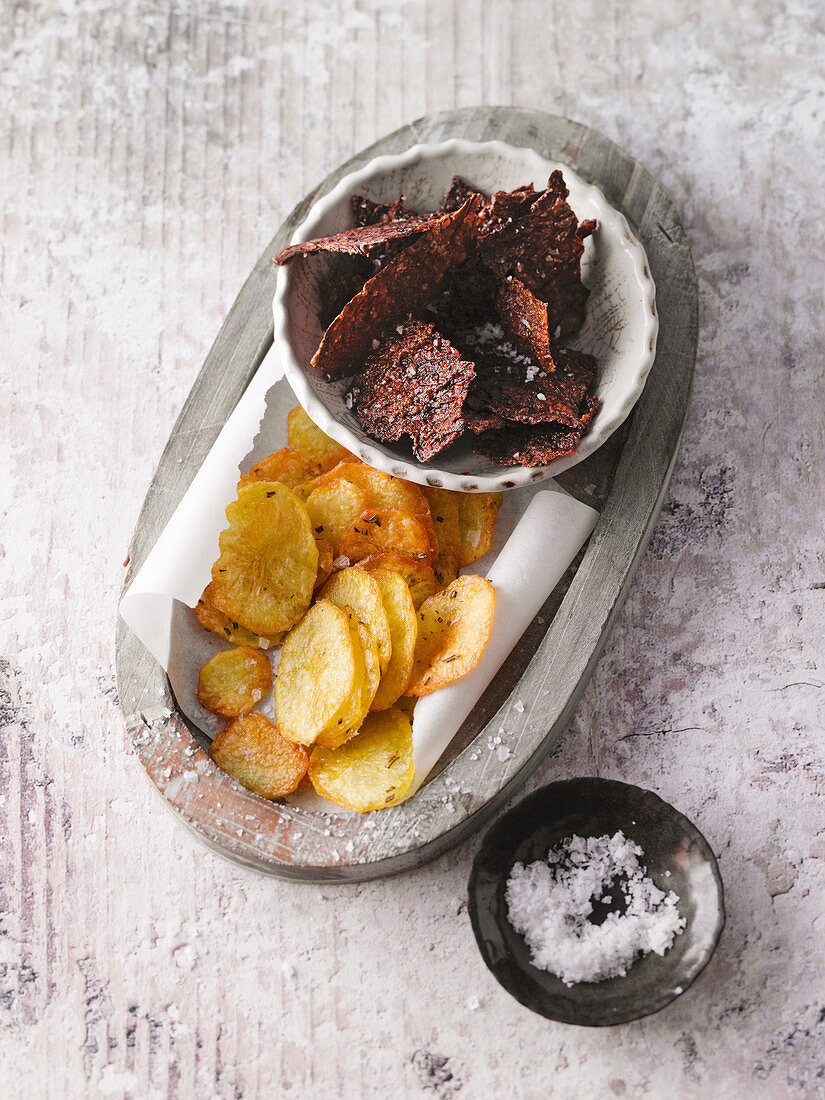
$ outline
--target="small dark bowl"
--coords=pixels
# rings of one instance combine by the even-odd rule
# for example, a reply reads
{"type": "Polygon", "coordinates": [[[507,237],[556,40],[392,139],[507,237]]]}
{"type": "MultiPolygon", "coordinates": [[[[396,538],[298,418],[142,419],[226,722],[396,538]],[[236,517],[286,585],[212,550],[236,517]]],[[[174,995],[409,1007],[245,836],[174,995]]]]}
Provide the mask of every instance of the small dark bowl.
{"type": "Polygon", "coordinates": [[[555,1021],[591,1026],[605,1026],[627,1022],[657,1012],[685,991],[704,969],[713,954],[725,922],[723,887],[715,857],[704,837],[688,819],[652,792],[616,781],[596,778],[582,778],[553,783],[536,791],[500,818],[488,832],[473,864],[469,885],[469,914],[483,960],[503,987],[527,1008],[555,1021]],[[508,921],[505,888],[513,863],[544,859],[549,849],[570,835],[592,836],[611,835],[619,829],[643,849],[647,873],[661,890],[675,890],[686,926],[663,957],[652,953],[637,960],[623,977],[566,987],[558,977],[531,965],[529,947],[508,921]]]}

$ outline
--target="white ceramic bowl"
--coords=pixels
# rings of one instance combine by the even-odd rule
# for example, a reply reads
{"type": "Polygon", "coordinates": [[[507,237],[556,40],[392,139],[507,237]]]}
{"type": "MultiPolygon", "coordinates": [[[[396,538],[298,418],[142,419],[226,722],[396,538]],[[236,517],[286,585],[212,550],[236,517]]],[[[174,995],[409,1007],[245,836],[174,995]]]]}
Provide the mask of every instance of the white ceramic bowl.
{"type": "Polygon", "coordinates": [[[289,383],[309,416],[327,433],[372,466],[412,481],[462,491],[492,491],[518,487],[558,474],[591,454],[623,423],[641,393],[654,360],[658,326],[654,287],[644,250],[632,233],[624,216],[609,205],[600,190],[584,181],[567,165],[547,161],[534,151],[496,141],[479,143],[456,139],[439,144],[414,146],[402,154],[381,156],[346,177],[314,204],[292,240],[296,242],[329,235],[353,226],[349,197],[361,193],[376,201],[392,201],[402,192],[411,208],[423,212],[437,209],[455,174],[486,191],[509,190],[529,182],[542,189],[552,171],[560,167],[570,192],[569,201],[579,220],[597,219],[597,234],[586,240],[582,266],[582,279],[590,291],[585,326],[570,344],[597,357],[599,411],[576,452],[542,467],[498,467],[473,450],[470,433],[427,464],[415,459],[406,439],[396,444],[379,443],[364,432],[344,400],[349,380],[326,381],[307,369],[325,331],[319,320],[319,287],[330,261],[324,254],[293,260],[280,269],[273,305],[275,339],[289,383]]]}

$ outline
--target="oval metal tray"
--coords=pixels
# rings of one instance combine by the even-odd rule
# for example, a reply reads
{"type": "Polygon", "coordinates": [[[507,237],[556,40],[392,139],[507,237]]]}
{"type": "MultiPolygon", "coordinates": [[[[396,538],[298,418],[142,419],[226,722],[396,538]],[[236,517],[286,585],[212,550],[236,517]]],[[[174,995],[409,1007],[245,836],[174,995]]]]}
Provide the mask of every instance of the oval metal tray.
{"type": "MultiPolygon", "coordinates": [[[[399,152],[414,144],[462,137],[477,141],[496,139],[532,148],[548,159],[569,163],[625,215],[645,247],[655,284],[660,323],[656,360],[644,392],[626,425],[601,449],[558,479],[570,492],[601,510],[594,534],[498,674],[422,789],[406,804],[375,814],[317,813],[299,806],[264,801],[238,785],[211,763],[204,735],[188,726],[177,708],[165,673],[123,623],[118,623],[116,659],[120,703],[141,764],[172,810],[211,847],[235,861],[280,877],[315,882],[360,881],[417,867],[455,845],[486,823],[559,741],[593,669],[628,590],[666,492],[687,413],[696,350],[698,315],[696,279],[684,231],[669,196],[642,166],[598,132],[560,117],[507,107],[481,107],[429,115],[385,137],[333,172],[293,210],[254,267],[221,329],[172,432],[147,495],[133,538],[124,589],[144,560],[271,345],[273,328],[271,305],[277,271],[271,260],[305,217],[310,204],[345,175],[379,154],[399,152]],[[506,726],[511,754],[505,761],[490,746],[499,726],[506,726]]],[[[292,400],[286,383],[281,382],[270,399],[292,400]]]]}

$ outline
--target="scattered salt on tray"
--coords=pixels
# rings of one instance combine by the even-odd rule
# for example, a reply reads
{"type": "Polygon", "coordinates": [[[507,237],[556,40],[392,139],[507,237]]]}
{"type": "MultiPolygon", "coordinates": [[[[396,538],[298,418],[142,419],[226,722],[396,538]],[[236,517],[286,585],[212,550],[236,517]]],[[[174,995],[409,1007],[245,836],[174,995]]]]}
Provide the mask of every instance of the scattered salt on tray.
{"type": "Polygon", "coordinates": [[[663,956],[687,924],[678,909],[678,896],[672,891],[666,894],[647,877],[643,850],[620,831],[611,836],[587,837],[571,836],[549,851],[545,861],[514,864],[506,888],[509,921],[530,947],[532,965],[557,975],[568,987],[579,982],[593,982],[624,975],[638,956],[654,952],[663,956]],[[601,924],[593,923],[594,901],[603,908],[615,901],[625,910],[608,912],[601,924]]]}

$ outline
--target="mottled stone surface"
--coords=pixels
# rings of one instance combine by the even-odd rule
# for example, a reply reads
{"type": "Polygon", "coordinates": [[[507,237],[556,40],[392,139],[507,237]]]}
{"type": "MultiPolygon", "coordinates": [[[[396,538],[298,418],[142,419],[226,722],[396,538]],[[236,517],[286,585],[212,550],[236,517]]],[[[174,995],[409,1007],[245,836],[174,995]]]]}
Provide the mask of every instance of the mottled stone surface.
{"type": "Polygon", "coordinates": [[[580,4],[345,1],[286,3],[17,0],[0,17],[1,118],[0,359],[0,1073],[4,1096],[378,1097],[815,1096],[825,1090],[825,829],[822,641],[825,630],[822,295],[825,278],[823,154],[825,29],[821,4],[584,0],[580,4]],[[415,874],[352,888],[296,887],[241,870],[216,858],[166,814],[132,755],[115,699],[111,649],[121,561],[153,468],[202,359],[245,275],[284,214],[331,167],[381,134],[428,111],[486,101],[561,112],[602,130],[649,167],[673,194],[689,232],[700,282],[701,334],[694,403],[668,501],[630,597],[561,749],[530,785],[574,773],[613,776],[652,787],[698,822],[719,855],[730,915],[718,954],[695,987],[659,1016],[601,1033],[551,1024],[525,1011],[497,986],[476,955],[463,898],[476,839],[415,874]]]}

